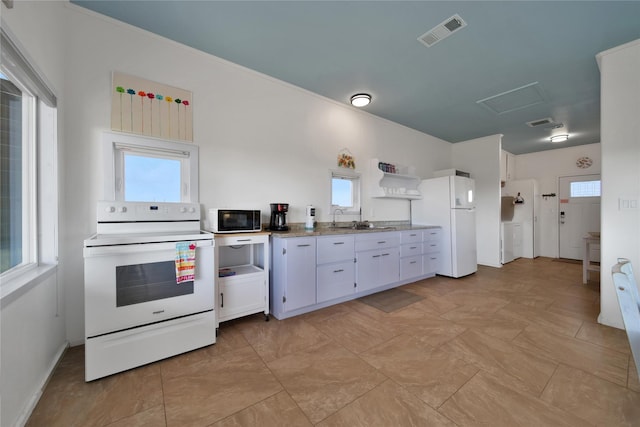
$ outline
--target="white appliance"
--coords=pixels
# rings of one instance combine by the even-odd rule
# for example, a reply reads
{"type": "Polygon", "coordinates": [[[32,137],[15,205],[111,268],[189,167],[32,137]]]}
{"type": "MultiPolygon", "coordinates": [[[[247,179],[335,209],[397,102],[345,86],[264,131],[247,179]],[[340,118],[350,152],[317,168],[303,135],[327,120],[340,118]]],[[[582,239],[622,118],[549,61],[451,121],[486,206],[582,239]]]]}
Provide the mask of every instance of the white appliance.
{"type": "Polygon", "coordinates": [[[212,344],[216,342],[214,242],[213,234],[200,231],[200,206],[196,203],[157,203],[100,201],[97,206],[97,234],[84,241],[85,313],[85,380],[89,381],[212,344]],[[181,242],[193,242],[195,249],[195,271],[194,280],[177,284],[176,268],[177,244],[181,242]]]}
{"type": "Polygon", "coordinates": [[[521,203],[516,203],[512,205],[513,211],[513,215],[511,219],[505,219],[502,221],[509,221],[522,224],[522,256],[526,258],[534,258],[540,256],[540,233],[538,225],[538,217],[540,210],[540,199],[537,181],[531,179],[526,180],[506,181],[501,191],[503,197],[512,197],[514,201],[520,194],[521,203]]]}
{"type": "Polygon", "coordinates": [[[411,200],[411,214],[412,224],[419,225],[437,225],[442,227],[443,232],[441,269],[436,274],[457,278],[477,272],[476,226],[475,211],[475,181],[470,178],[459,176],[443,176],[435,178],[424,180],[419,184],[418,189],[423,196],[420,200],[411,200]]]}
{"type": "Polygon", "coordinates": [[[306,208],[306,216],[305,229],[308,230],[313,230],[315,226],[315,209],[312,205],[308,205],[306,208]]]}

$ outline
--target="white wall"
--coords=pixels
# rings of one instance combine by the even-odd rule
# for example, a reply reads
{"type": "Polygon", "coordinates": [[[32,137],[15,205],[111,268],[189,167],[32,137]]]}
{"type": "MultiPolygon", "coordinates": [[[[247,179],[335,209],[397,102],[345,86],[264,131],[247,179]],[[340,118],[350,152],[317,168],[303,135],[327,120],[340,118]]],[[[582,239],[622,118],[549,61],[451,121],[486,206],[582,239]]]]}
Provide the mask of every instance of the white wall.
{"type": "Polygon", "coordinates": [[[602,155],[601,240],[601,310],[599,321],[604,324],[622,328],[623,324],[611,275],[611,268],[619,257],[629,258],[637,272],[640,267],[640,210],[619,210],[618,205],[619,198],[640,200],[640,39],[630,43],[608,50],[597,55],[601,73],[601,133],[602,155]]]}
{"type": "Polygon", "coordinates": [[[601,143],[573,147],[550,150],[515,156],[515,175],[517,180],[532,179],[536,180],[538,184],[538,208],[538,223],[540,242],[539,255],[556,259],[559,255],[558,225],[559,195],[558,182],[560,176],[575,176],[601,173],[601,143]],[[593,161],[592,167],[585,169],[581,169],[576,166],[576,159],[588,155],[593,161]],[[554,193],[557,197],[544,198],[540,195],[554,193]]]}
{"type": "Polygon", "coordinates": [[[458,143],[452,145],[452,152],[453,166],[457,169],[470,172],[475,181],[476,191],[476,219],[478,226],[476,230],[478,260],[479,264],[501,268],[500,257],[500,160],[502,135],[494,135],[458,143]]]}
{"type": "MultiPolygon", "coordinates": [[[[194,118],[194,142],[200,146],[200,201],[205,209],[218,206],[249,207],[261,209],[268,218],[270,202],[290,203],[289,222],[304,222],[304,206],[311,204],[316,205],[318,221],[329,221],[329,170],[336,168],[337,156],[341,148],[348,148],[355,157],[357,170],[363,174],[363,190],[368,188],[366,169],[369,158],[378,157],[384,161],[416,165],[418,175],[427,176],[435,169],[450,167],[451,145],[443,141],[346,106],[133,27],[70,5],[66,24],[68,32],[67,84],[70,89],[66,94],[67,116],[67,161],[68,213],[65,219],[68,229],[64,245],[69,254],[67,274],[64,278],[67,297],[67,333],[72,343],[81,343],[83,339],[83,280],[82,240],[95,231],[95,203],[102,195],[101,132],[110,127],[111,72],[115,70],[192,91],[194,118]]],[[[409,220],[409,202],[401,200],[374,200],[364,197],[364,219],[381,220],[409,220]]]]}
{"type": "MultiPolygon", "coordinates": [[[[62,270],[53,266],[47,273],[14,293],[2,298],[0,309],[1,340],[0,371],[0,426],[11,426],[23,424],[36,402],[41,389],[59,356],[65,347],[64,305],[60,294],[61,282],[58,276],[62,270]]],[[[64,27],[59,24],[63,21],[63,9],[59,3],[14,2],[14,7],[9,11],[3,3],[1,7],[2,26],[17,43],[30,62],[43,76],[56,95],[60,96],[64,88],[64,46],[63,33],[64,27]]],[[[58,118],[64,117],[64,106],[61,102],[58,109],[58,118]]],[[[58,139],[63,140],[63,127],[58,125],[58,139]]],[[[65,263],[61,254],[60,264],[65,263]]]]}

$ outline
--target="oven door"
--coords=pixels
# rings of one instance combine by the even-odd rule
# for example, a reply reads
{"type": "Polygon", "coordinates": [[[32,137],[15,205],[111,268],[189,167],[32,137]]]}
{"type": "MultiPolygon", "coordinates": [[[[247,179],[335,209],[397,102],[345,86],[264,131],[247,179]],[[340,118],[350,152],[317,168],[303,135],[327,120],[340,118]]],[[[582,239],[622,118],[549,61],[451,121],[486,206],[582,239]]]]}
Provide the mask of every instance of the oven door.
{"type": "Polygon", "coordinates": [[[175,268],[176,250],[176,242],[88,247],[84,247],[85,267],[85,332],[87,338],[211,310],[215,307],[214,294],[214,244],[212,239],[197,240],[195,271],[194,281],[177,284],[175,268]]]}

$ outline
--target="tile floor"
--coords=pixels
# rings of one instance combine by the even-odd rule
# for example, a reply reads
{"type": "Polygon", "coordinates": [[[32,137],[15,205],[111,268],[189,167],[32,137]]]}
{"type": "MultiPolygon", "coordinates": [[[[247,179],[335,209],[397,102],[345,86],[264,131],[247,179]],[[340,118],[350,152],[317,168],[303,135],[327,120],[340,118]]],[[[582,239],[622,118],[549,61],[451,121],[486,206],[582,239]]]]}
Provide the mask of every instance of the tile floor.
{"type": "Polygon", "coordinates": [[[69,348],[52,377],[30,419],[28,426],[314,426],[640,426],[640,386],[624,332],[595,323],[599,310],[599,283],[581,284],[581,265],[544,259],[520,259],[499,269],[483,267],[474,275],[459,280],[437,277],[401,287],[426,298],[389,314],[355,300],[283,321],[265,322],[260,314],[221,324],[218,344],[86,384],[83,379],[83,347],[69,348]]]}

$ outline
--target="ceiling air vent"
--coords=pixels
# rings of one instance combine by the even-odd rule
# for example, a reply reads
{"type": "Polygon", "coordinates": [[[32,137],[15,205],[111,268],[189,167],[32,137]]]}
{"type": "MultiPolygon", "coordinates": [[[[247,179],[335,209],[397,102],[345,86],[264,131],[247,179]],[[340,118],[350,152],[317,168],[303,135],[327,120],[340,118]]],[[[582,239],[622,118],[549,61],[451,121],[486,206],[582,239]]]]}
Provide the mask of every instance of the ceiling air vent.
{"type": "Polygon", "coordinates": [[[432,46],[450,35],[454,32],[466,26],[466,22],[457,14],[444,21],[419,37],[418,41],[428,47],[432,46]]]}
{"type": "Polygon", "coordinates": [[[544,126],[553,124],[553,120],[550,118],[543,118],[545,119],[540,119],[532,121],[526,123],[528,126],[533,127],[544,126]]]}
{"type": "Polygon", "coordinates": [[[543,118],[545,119],[540,119],[532,121],[525,123],[530,127],[540,127],[546,129],[556,129],[563,128],[565,124],[555,122],[550,118],[543,118]]]}

